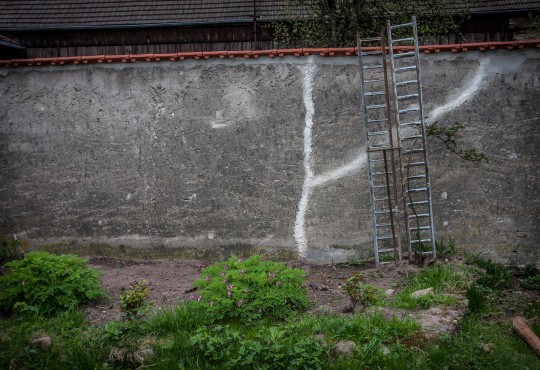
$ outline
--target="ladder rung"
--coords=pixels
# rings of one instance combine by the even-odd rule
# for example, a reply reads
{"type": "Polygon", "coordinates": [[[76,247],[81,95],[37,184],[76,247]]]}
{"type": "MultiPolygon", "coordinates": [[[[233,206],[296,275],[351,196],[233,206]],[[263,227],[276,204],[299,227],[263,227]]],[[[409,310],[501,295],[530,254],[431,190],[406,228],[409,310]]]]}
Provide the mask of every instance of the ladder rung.
{"type": "Polygon", "coordinates": [[[368,146],[368,150],[377,151],[387,150],[392,149],[388,144],[383,144],[379,145],[370,145],[368,146]]]}
{"type": "Polygon", "coordinates": [[[422,135],[414,135],[416,136],[402,137],[401,140],[409,140],[422,138],[422,135]]]}
{"type": "Polygon", "coordinates": [[[380,96],[386,94],[383,92],[368,92],[363,95],[367,96],[380,96]]]}
{"type": "Polygon", "coordinates": [[[383,188],[392,187],[394,186],[390,184],[388,185],[381,185],[371,186],[374,188],[383,188]]]}
{"type": "Polygon", "coordinates": [[[420,108],[418,107],[414,107],[416,108],[409,108],[401,110],[398,110],[398,112],[399,114],[411,112],[420,111],[420,108]]]}
{"type": "Polygon", "coordinates": [[[396,83],[397,88],[398,87],[407,85],[411,84],[415,84],[419,81],[415,80],[408,80],[410,81],[405,81],[396,83]]]}
{"type": "Polygon", "coordinates": [[[394,55],[394,59],[400,58],[404,58],[412,56],[416,55],[415,54],[415,52],[405,52],[407,53],[395,54],[394,55]]]}
{"type": "Polygon", "coordinates": [[[411,95],[398,96],[398,101],[399,101],[407,99],[414,98],[419,96],[419,94],[409,94],[411,95]]]}
{"type": "Polygon", "coordinates": [[[377,237],[377,240],[391,240],[395,238],[392,236],[380,236],[382,237],[377,237]]]}
{"type": "Polygon", "coordinates": [[[376,227],[388,227],[393,225],[389,223],[388,223],[386,224],[377,224],[376,227]]]}
{"type": "Polygon", "coordinates": [[[412,149],[410,150],[404,150],[403,153],[404,154],[417,153],[426,151],[423,149],[412,149]]]}
{"type": "Polygon", "coordinates": [[[389,199],[390,198],[385,197],[387,198],[374,198],[374,201],[385,201],[389,199]]]}
{"type": "Polygon", "coordinates": [[[390,249],[384,249],[378,250],[378,253],[383,253],[394,252],[394,249],[392,248],[388,248],[390,249]]]}
{"type": "Polygon", "coordinates": [[[363,69],[372,69],[383,68],[383,67],[382,63],[381,65],[374,65],[368,66],[364,66],[363,69]]]}
{"type": "Polygon", "coordinates": [[[414,205],[418,205],[427,204],[430,202],[426,200],[427,201],[423,201],[409,202],[408,201],[407,206],[414,205]]]}
{"type": "Polygon", "coordinates": [[[411,215],[407,217],[410,219],[419,218],[426,217],[430,217],[430,215],[431,214],[427,213],[425,214],[411,215]]]}
{"type": "Polygon", "coordinates": [[[371,120],[367,120],[368,123],[376,123],[385,122],[389,120],[385,118],[386,119],[371,120]]]}
{"type": "Polygon", "coordinates": [[[362,43],[363,42],[365,42],[380,41],[381,39],[381,37],[374,37],[370,38],[365,38],[358,40],[362,43]]]}
{"type": "Polygon", "coordinates": [[[373,55],[382,55],[382,53],[379,49],[378,51],[362,52],[362,56],[373,55]]]}
{"type": "Polygon", "coordinates": [[[410,180],[413,179],[417,179],[426,178],[426,175],[416,175],[412,176],[409,176],[405,178],[408,179],[410,180]]]}
{"type": "Polygon", "coordinates": [[[384,211],[375,211],[375,214],[386,214],[391,213],[391,210],[388,210],[384,211]]]}
{"type": "Polygon", "coordinates": [[[409,167],[423,165],[426,163],[424,162],[410,162],[412,163],[404,164],[404,167],[409,167]]]}
{"type": "Polygon", "coordinates": [[[433,254],[433,251],[426,251],[422,252],[422,256],[423,255],[433,254]]]}
{"type": "Polygon", "coordinates": [[[382,78],[380,79],[374,79],[368,80],[364,80],[364,83],[371,83],[378,82],[382,82],[385,80],[382,78]]]}
{"type": "Polygon", "coordinates": [[[388,131],[380,131],[376,132],[372,132],[368,133],[368,136],[373,136],[384,135],[388,134],[388,131]]]}
{"type": "Polygon", "coordinates": [[[420,240],[411,240],[410,244],[411,243],[412,244],[416,244],[426,242],[431,242],[431,239],[422,239],[420,240]]]}
{"type": "Polygon", "coordinates": [[[407,191],[410,192],[419,192],[426,191],[427,189],[427,187],[423,188],[408,189],[407,191]]]}
{"type": "Polygon", "coordinates": [[[386,160],[382,159],[374,159],[370,160],[370,162],[383,162],[386,160]]]}
{"type": "Polygon", "coordinates": [[[416,65],[412,65],[414,66],[410,66],[398,68],[395,69],[395,72],[399,72],[404,71],[414,70],[416,69],[416,65]]]}
{"type": "MultiPolygon", "coordinates": [[[[377,176],[384,175],[387,173],[383,172],[375,172],[371,174],[373,175],[371,176],[377,176]]],[[[388,172],[388,174],[392,174],[392,172],[388,172]]]]}
{"type": "Polygon", "coordinates": [[[423,226],[419,227],[414,227],[409,229],[410,231],[427,230],[431,229],[431,227],[429,226],[423,226]]]}
{"type": "Polygon", "coordinates": [[[400,126],[405,126],[416,125],[420,125],[421,123],[421,121],[413,121],[415,122],[400,123],[400,126]]]}
{"type": "Polygon", "coordinates": [[[366,109],[375,109],[386,108],[386,104],[381,104],[379,105],[372,105],[366,106],[366,109]]]}

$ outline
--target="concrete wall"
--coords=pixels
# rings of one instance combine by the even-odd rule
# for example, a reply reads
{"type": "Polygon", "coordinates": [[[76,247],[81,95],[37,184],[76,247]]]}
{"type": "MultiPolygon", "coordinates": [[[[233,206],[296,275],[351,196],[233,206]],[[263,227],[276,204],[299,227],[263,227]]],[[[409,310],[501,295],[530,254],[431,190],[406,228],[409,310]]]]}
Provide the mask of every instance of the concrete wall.
{"type": "MultiPolygon", "coordinates": [[[[287,258],[301,255],[313,261],[344,261],[372,256],[372,240],[363,131],[361,116],[357,59],[353,57],[292,57],[250,60],[217,60],[0,69],[0,233],[26,239],[30,245],[62,250],[147,255],[170,255],[186,257],[224,257],[231,253],[263,252],[287,258]]],[[[432,139],[429,143],[437,237],[455,241],[458,247],[513,264],[539,261],[539,202],[540,50],[534,49],[453,54],[422,55],[425,104],[430,119],[446,123],[461,122],[467,127],[459,145],[478,148],[490,157],[489,165],[464,163],[432,139]]]]}

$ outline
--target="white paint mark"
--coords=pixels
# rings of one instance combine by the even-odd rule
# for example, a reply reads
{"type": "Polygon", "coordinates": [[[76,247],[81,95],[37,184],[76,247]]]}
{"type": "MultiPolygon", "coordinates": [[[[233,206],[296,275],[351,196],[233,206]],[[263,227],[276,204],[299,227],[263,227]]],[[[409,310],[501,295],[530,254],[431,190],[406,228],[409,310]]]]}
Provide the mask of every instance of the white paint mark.
{"type": "Polygon", "coordinates": [[[309,199],[309,195],[313,178],[313,171],[311,167],[312,145],[312,138],[313,118],[315,110],[313,98],[313,94],[314,77],[318,68],[313,62],[313,58],[309,57],[309,64],[305,65],[303,69],[303,100],[306,112],[305,117],[304,140],[303,139],[304,149],[304,158],[303,162],[305,174],[301,197],[299,203],[294,228],[294,234],[300,258],[305,258],[307,255],[307,242],[305,226],[305,216],[307,209],[309,199]]]}
{"type": "Polygon", "coordinates": [[[322,186],[328,183],[336,180],[343,177],[351,175],[359,171],[367,162],[367,154],[362,152],[359,156],[350,162],[328,173],[315,176],[312,181],[310,186],[315,187],[322,186]]]}
{"type": "Polygon", "coordinates": [[[518,157],[519,156],[515,153],[511,153],[508,157],[510,159],[517,159],[518,157]]]}
{"type": "Polygon", "coordinates": [[[460,106],[474,95],[475,95],[486,80],[488,72],[489,59],[487,58],[481,61],[478,69],[474,74],[474,78],[472,78],[466,87],[458,92],[457,94],[453,95],[447,103],[434,109],[429,115],[428,122],[433,123],[440,116],[460,106]]]}
{"type": "Polygon", "coordinates": [[[208,239],[214,239],[215,237],[215,233],[212,229],[212,231],[209,231],[208,234],[208,239]]]}
{"type": "Polygon", "coordinates": [[[444,221],[443,224],[444,227],[447,227],[449,225],[448,221],[444,221]]]}
{"type": "Polygon", "coordinates": [[[443,192],[441,195],[441,198],[444,200],[446,200],[448,196],[447,192],[443,192]]]}
{"type": "Polygon", "coordinates": [[[126,197],[126,201],[128,201],[132,199],[132,194],[130,193],[128,193],[126,197]]]}

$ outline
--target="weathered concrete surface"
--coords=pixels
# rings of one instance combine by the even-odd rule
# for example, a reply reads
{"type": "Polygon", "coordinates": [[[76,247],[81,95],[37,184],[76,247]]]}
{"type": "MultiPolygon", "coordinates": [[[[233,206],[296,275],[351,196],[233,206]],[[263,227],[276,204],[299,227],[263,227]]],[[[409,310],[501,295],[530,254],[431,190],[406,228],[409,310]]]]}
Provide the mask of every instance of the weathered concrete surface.
{"type": "MultiPolygon", "coordinates": [[[[77,250],[89,246],[100,251],[142,250],[146,254],[222,257],[255,248],[280,257],[300,254],[314,261],[340,261],[370,257],[372,240],[356,58],[288,58],[281,59],[192,61],[131,64],[0,69],[0,233],[27,239],[35,246],[49,244],[50,249],[77,250]]],[[[540,260],[538,155],[540,114],[540,51],[530,50],[458,53],[422,56],[425,103],[430,120],[465,123],[467,133],[460,138],[460,145],[477,148],[489,154],[490,164],[467,164],[447,152],[441,142],[429,141],[437,237],[455,241],[457,246],[509,263],[521,264],[540,260]]]]}

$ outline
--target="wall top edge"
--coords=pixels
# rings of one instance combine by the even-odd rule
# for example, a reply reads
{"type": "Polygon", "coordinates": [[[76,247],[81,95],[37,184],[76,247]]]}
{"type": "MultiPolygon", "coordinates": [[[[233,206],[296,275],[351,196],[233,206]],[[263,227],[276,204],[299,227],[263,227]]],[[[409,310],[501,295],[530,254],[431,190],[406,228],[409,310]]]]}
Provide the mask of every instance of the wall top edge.
{"type": "MultiPolygon", "coordinates": [[[[307,48],[262,50],[228,51],[184,52],[161,54],[141,54],[107,55],[81,56],[0,60],[0,67],[16,67],[39,66],[85,64],[102,63],[125,63],[171,61],[180,61],[192,59],[199,60],[214,58],[226,59],[239,58],[248,58],[270,57],[268,58],[291,56],[301,57],[313,55],[324,56],[358,56],[358,47],[351,48],[307,48]]],[[[493,42],[435,45],[423,45],[418,47],[420,51],[427,54],[445,52],[457,53],[471,51],[510,50],[528,48],[540,48],[540,39],[503,42],[493,42]]],[[[413,50],[414,46],[397,46],[393,48],[394,53],[401,53],[413,50]]],[[[363,52],[379,50],[379,47],[362,47],[363,52]]]]}

